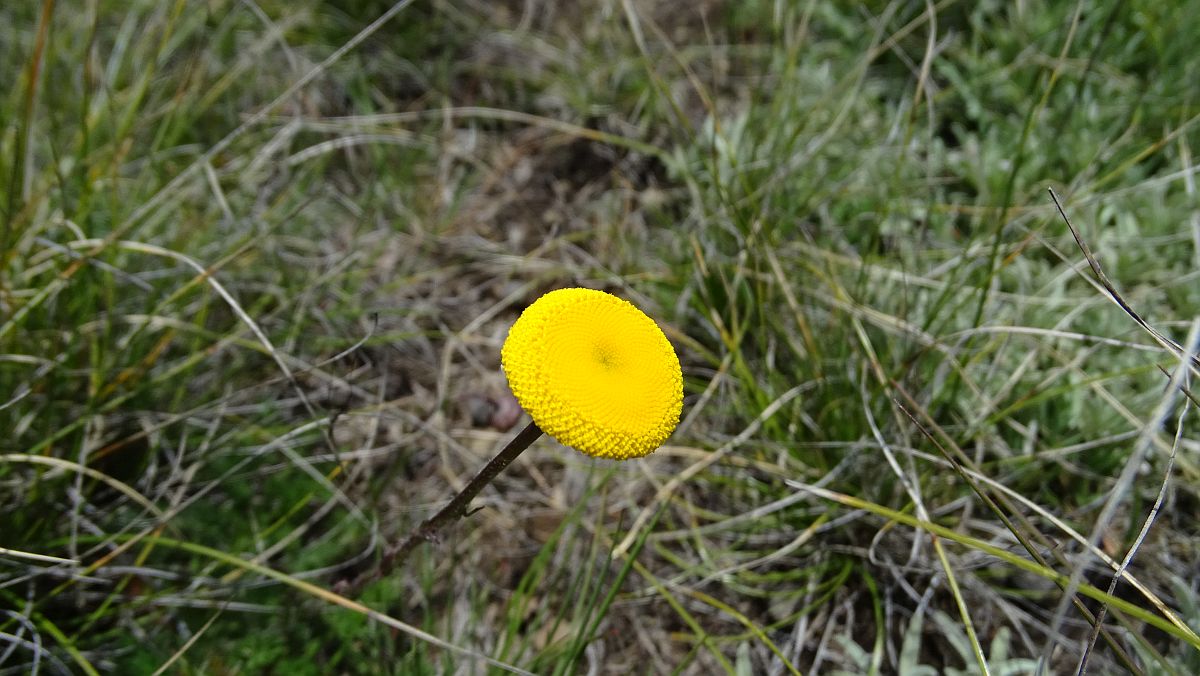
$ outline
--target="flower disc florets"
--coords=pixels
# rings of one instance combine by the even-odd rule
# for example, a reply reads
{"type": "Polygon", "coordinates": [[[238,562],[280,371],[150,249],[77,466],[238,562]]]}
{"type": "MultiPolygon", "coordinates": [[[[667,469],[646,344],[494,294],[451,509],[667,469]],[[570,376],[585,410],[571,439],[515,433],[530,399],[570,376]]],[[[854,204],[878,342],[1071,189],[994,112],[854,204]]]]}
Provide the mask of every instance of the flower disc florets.
{"type": "Polygon", "coordinates": [[[682,374],[677,355],[657,324],[629,302],[602,291],[570,287],[545,294],[526,309],[512,327],[502,349],[503,368],[514,395],[541,429],[565,445],[596,457],[623,459],[645,456],[666,441],[678,423],[682,405],[682,374]]]}

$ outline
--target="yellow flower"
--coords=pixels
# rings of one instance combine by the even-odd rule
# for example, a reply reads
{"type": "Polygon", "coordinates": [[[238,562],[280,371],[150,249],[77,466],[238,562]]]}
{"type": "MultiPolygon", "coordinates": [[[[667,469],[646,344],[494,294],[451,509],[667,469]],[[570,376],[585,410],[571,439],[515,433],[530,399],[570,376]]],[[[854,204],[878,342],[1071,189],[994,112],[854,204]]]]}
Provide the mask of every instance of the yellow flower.
{"type": "Polygon", "coordinates": [[[536,424],[559,442],[595,457],[623,459],[645,456],[666,441],[678,423],[682,405],[682,378],[679,360],[667,339],[655,322],[629,302],[601,291],[570,287],[545,294],[526,309],[512,327],[502,349],[502,364],[512,392],[536,424]]]}

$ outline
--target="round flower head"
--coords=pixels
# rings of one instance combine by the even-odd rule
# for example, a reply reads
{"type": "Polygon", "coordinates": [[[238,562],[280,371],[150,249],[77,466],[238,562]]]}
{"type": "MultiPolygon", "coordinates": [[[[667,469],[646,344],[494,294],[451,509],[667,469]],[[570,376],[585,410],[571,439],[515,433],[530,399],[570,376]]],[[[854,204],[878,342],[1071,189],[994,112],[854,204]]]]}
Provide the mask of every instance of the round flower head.
{"type": "Polygon", "coordinates": [[[672,347],[655,322],[629,302],[601,291],[570,287],[549,292],[527,307],[512,327],[502,349],[502,365],[514,395],[540,428],[563,444],[595,457],[623,459],[645,456],[666,441],[678,423],[682,405],[682,379],[680,363],[672,347]]]}

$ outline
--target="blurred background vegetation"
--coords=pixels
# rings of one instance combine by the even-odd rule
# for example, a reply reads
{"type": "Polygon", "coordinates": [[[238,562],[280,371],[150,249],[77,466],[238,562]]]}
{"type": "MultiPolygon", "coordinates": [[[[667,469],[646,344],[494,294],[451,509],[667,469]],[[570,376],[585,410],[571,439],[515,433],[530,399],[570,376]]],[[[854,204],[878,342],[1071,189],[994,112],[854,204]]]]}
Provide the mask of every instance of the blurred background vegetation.
{"type": "Polygon", "coordinates": [[[495,673],[982,673],[1074,672],[1088,647],[1090,672],[1200,673],[1199,445],[1181,350],[1140,327],[1099,285],[1047,192],[1051,188],[1129,307],[1188,352],[1200,303],[1200,208],[1195,191],[1200,113],[1194,1],[998,2],[535,0],[61,2],[24,0],[0,4],[0,443],[0,673],[495,673]],[[685,364],[685,417],[669,445],[641,462],[595,461],[543,438],[476,501],[478,511],[361,595],[374,614],[335,593],[479,469],[521,423],[499,367],[499,347],[517,313],[543,291],[580,284],[630,298],[662,324],[685,364]],[[1136,541],[1128,578],[1109,586],[1136,541]]]}

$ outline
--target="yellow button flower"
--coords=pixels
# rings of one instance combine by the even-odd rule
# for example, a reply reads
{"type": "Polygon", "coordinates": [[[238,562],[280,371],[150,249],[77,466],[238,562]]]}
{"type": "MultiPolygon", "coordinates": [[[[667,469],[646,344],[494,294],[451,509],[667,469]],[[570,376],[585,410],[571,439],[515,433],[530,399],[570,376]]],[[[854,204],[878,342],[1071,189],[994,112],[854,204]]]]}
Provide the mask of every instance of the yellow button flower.
{"type": "Polygon", "coordinates": [[[591,289],[569,288],[548,292],[526,308],[511,329],[502,349],[502,364],[512,392],[537,425],[561,443],[598,458],[625,459],[644,456],[663,444],[678,424],[682,403],[682,376],[678,357],[658,325],[632,304],[611,294],[591,289]]]}

